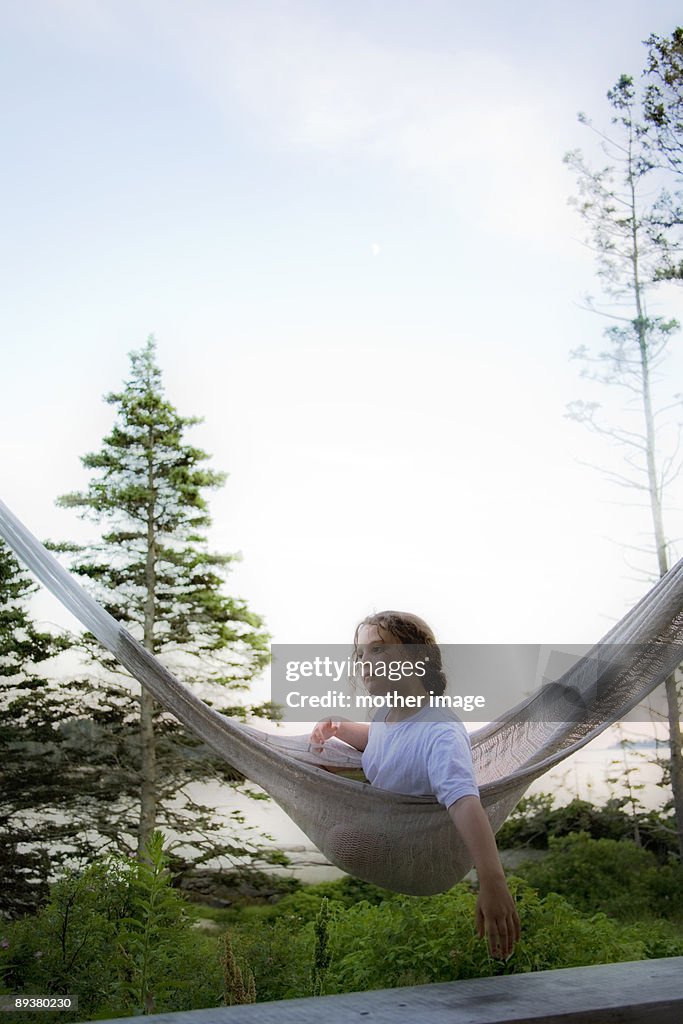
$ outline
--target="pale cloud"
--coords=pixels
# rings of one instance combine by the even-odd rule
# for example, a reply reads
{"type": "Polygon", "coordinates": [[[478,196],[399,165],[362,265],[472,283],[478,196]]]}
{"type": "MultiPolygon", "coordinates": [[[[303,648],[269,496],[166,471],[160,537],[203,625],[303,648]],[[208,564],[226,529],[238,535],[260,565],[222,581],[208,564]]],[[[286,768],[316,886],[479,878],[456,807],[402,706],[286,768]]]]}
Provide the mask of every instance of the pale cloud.
{"type": "Polygon", "coordinates": [[[561,162],[563,148],[553,137],[553,110],[520,60],[476,46],[465,37],[458,52],[383,43],[334,23],[334,8],[304,3],[250,3],[212,0],[137,0],[136,4],[99,0],[54,0],[62,25],[70,21],[78,36],[89,36],[93,48],[121,46],[158,64],[161,60],[192,83],[206,101],[223,108],[231,118],[239,108],[252,122],[264,149],[289,149],[329,155],[356,163],[363,161],[419,184],[426,182],[473,229],[542,243],[559,232],[566,237],[574,223],[564,204],[571,184],[561,162]]]}
{"type": "Polygon", "coordinates": [[[133,17],[129,22],[123,16],[126,10],[123,4],[114,4],[101,0],[25,0],[20,4],[14,5],[12,10],[7,9],[1,12],[4,22],[14,21],[31,27],[34,32],[49,35],[53,38],[68,33],[70,43],[76,47],[96,52],[130,50],[133,37],[130,30],[132,21],[136,28],[140,27],[131,7],[127,9],[133,17]]]}
{"type": "Polygon", "coordinates": [[[384,45],[335,25],[332,18],[301,4],[235,5],[170,3],[164,8],[174,12],[164,25],[185,68],[206,89],[214,101],[234,108],[235,99],[264,130],[266,145],[280,145],[384,165],[389,172],[430,180],[445,200],[481,229],[541,239],[555,227],[566,229],[565,199],[569,181],[552,138],[550,119],[536,87],[520,65],[464,43],[461,53],[384,45]]]}

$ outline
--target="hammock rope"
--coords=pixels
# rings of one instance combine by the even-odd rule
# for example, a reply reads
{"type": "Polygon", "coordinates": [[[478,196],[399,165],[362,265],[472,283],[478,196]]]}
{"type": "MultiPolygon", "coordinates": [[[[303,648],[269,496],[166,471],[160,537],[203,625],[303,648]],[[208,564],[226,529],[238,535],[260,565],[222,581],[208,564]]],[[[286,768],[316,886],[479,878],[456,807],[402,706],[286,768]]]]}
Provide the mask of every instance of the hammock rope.
{"type": "MultiPolygon", "coordinates": [[[[269,793],[330,861],[350,874],[380,886],[413,895],[429,895],[446,890],[462,878],[473,864],[445,808],[430,797],[409,797],[335,775],[335,769],[360,768],[360,753],[339,740],[327,741],[321,753],[312,753],[306,736],[279,736],[239,723],[213,709],[177,679],[86,592],[0,500],[0,535],[32,572],[153,696],[158,703],[238,770],[269,793]]],[[[554,687],[542,687],[504,716],[471,735],[473,759],[482,802],[496,832],[531,783],[634,708],[683,661],[683,560],[679,561],[554,687]]]]}

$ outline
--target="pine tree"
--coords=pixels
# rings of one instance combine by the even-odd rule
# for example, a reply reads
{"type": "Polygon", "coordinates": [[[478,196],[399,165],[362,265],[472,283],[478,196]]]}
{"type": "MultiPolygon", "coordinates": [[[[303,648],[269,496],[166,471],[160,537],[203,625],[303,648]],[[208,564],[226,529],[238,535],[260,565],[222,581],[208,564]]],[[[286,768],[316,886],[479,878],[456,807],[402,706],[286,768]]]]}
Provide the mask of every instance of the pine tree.
{"type": "Polygon", "coordinates": [[[65,757],[64,734],[59,727],[71,714],[69,703],[58,699],[48,681],[40,675],[38,667],[69,647],[69,638],[38,630],[26,607],[27,599],[35,588],[4,543],[0,542],[0,850],[0,913],[15,917],[32,910],[45,895],[53,861],[52,850],[58,846],[57,858],[75,838],[70,825],[45,809],[58,809],[71,801],[72,790],[56,767],[63,764],[65,757]]]}
{"type": "MultiPolygon", "coordinates": [[[[73,555],[72,570],[89,580],[95,595],[109,612],[188,684],[196,686],[204,700],[224,706],[227,693],[248,688],[253,677],[268,661],[268,639],[259,616],[251,612],[244,601],[223,594],[224,578],[237,555],[212,553],[207,549],[206,531],[211,523],[204,491],[222,486],[226,476],[204,467],[209,455],[185,441],[186,430],[201,421],[194,417],[182,417],[165,397],[152,336],[141,351],[131,353],[131,373],[122,390],[105,396],[105,401],[116,409],[115,423],[99,451],[82,457],[82,464],[94,474],[86,490],[61,497],[57,502],[102,526],[101,542],[84,548],[69,544],[53,545],[73,555]]],[[[89,637],[85,638],[90,657],[105,669],[105,691],[111,705],[122,707],[128,727],[135,711],[139,730],[136,753],[125,749],[126,771],[137,776],[139,816],[134,828],[140,852],[158,825],[187,836],[204,861],[221,853],[244,854],[244,845],[214,839],[220,826],[215,812],[192,801],[182,787],[189,781],[240,778],[236,773],[160,708],[146,691],[121,678],[120,666],[89,637]],[[183,807],[172,806],[182,793],[183,807]]],[[[219,708],[226,713],[238,714],[243,710],[233,704],[219,708]]],[[[122,824],[131,829],[130,813],[122,824]]]]}

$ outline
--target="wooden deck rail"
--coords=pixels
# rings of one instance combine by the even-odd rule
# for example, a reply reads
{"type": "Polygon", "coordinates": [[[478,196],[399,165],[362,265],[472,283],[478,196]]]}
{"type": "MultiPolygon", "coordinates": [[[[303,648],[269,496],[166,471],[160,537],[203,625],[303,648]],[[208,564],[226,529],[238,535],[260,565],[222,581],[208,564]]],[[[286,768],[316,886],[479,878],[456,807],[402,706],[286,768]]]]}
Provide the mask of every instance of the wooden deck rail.
{"type": "MultiPolygon", "coordinates": [[[[366,992],[125,1018],[126,1024],[533,1024],[670,1024],[683,1024],[683,957],[677,957],[539,972],[366,992]]],[[[108,1021],[100,1021],[96,1024],[115,1024],[108,1021]]]]}

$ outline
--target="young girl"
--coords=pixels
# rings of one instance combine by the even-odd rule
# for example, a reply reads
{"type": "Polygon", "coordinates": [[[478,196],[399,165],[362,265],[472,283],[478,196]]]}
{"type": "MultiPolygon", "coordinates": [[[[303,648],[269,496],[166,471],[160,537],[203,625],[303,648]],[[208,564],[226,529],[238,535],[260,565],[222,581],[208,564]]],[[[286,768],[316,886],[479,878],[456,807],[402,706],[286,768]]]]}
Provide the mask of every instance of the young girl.
{"type": "Polygon", "coordinates": [[[473,770],[469,739],[463,724],[451,710],[429,707],[429,694],[443,694],[446,684],[440,652],[432,631],[423,620],[409,613],[386,611],[369,616],[357,627],[354,639],[355,661],[361,664],[364,684],[370,695],[397,694],[406,699],[392,702],[399,706],[379,709],[370,724],[328,719],[320,720],[311,733],[311,747],[319,749],[332,735],[362,751],[362,768],[370,784],[407,795],[433,795],[446,807],[472,857],[480,880],[476,916],[479,937],[486,935],[492,955],[508,958],[520,936],[520,921],[507,885],[491,827],[481,804],[473,770]],[[390,682],[387,667],[401,662],[401,678],[390,682]]]}

